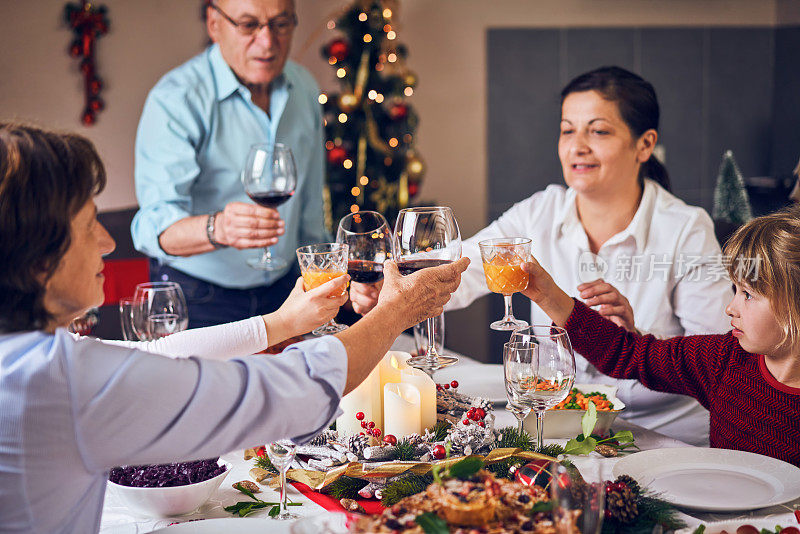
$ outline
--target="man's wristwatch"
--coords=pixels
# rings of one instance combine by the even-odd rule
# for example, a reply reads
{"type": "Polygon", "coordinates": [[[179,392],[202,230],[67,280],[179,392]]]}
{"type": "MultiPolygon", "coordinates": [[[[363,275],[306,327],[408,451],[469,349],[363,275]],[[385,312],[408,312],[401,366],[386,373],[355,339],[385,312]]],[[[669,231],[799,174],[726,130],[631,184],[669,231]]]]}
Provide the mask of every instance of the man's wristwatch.
{"type": "Polygon", "coordinates": [[[221,244],[214,239],[215,225],[216,216],[222,211],[218,211],[208,215],[207,221],[206,228],[207,237],[211,245],[216,249],[224,248],[226,246],[221,244]]]}

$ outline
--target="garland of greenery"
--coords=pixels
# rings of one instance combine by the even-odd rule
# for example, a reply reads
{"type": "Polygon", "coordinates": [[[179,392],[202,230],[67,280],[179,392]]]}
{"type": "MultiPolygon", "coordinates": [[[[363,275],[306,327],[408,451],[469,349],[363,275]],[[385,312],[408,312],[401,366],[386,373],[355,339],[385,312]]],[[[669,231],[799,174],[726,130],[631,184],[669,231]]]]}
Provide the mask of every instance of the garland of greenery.
{"type": "Polygon", "coordinates": [[[674,531],[687,526],[678,516],[678,510],[670,503],[657,497],[657,495],[643,488],[637,501],[638,515],[636,521],[627,524],[611,519],[606,519],[603,523],[601,534],[651,534],[657,523],[661,525],[664,531],[674,531]]]}

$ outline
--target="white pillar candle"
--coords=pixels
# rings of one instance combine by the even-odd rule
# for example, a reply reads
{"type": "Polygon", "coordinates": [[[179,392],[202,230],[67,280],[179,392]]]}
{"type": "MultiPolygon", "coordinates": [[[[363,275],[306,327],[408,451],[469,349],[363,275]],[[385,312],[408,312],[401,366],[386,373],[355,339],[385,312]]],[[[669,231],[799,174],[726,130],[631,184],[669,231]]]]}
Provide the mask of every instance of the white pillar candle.
{"type": "Polygon", "coordinates": [[[436,387],[434,381],[424,372],[418,369],[410,367],[401,370],[401,383],[414,385],[420,391],[421,397],[421,429],[431,428],[436,425],[437,414],[436,387]]]}
{"type": "MultiPolygon", "coordinates": [[[[380,376],[379,393],[377,399],[377,403],[379,411],[383,409],[384,403],[384,388],[387,383],[401,383],[400,371],[407,368],[406,362],[411,356],[409,353],[400,351],[388,351],[377,367],[380,369],[380,376]]],[[[375,420],[377,426],[383,429],[383,422],[386,418],[381,418],[381,420],[375,420]]]]}
{"type": "Polygon", "coordinates": [[[339,407],[344,411],[336,420],[336,428],[340,435],[356,434],[362,431],[361,422],[356,417],[357,412],[363,412],[365,416],[364,421],[375,421],[376,426],[380,426],[382,408],[379,403],[380,395],[380,369],[376,366],[363,382],[340,400],[339,407]]]}
{"type": "Polygon", "coordinates": [[[398,383],[389,383],[384,386],[384,435],[392,434],[399,440],[412,433],[419,433],[421,429],[421,397],[419,389],[412,384],[398,383]]]}

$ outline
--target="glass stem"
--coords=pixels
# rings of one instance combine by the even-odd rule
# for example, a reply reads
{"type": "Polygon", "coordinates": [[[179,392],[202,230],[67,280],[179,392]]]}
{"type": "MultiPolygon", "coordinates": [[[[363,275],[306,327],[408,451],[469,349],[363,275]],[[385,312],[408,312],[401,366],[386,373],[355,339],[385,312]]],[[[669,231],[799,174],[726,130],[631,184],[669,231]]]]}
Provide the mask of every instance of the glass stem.
{"type": "Polygon", "coordinates": [[[262,253],[261,263],[267,263],[271,261],[271,252],[269,247],[265,247],[264,250],[263,255],[262,253]]]}
{"type": "Polygon", "coordinates": [[[545,413],[544,411],[536,411],[537,421],[537,453],[541,450],[543,446],[543,424],[545,413]]]}
{"type": "Polygon", "coordinates": [[[517,429],[520,436],[522,435],[523,431],[523,418],[515,414],[518,420],[518,424],[517,429]]]}
{"type": "Polygon", "coordinates": [[[280,471],[280,483],[281,487],[280,492],[281,490],[280,501],[280,513],[285,513],[288,509],[286,502],[286,470],[282,469],[280,471]]]}
{"type": "Polygon", "coordinates": [[[431,359],[436,359],[437,353],[435,347],[435,318],[427,318],[427,330],[428,340],[427,357],[431,359]]]}
{"type": "Polygon", "coordinates": [[[504,300],[505,310],[503,320],[505,322],[512,322],[515,320],[513,315],[512,304],[512,295],[504,295],[504,300]]]}

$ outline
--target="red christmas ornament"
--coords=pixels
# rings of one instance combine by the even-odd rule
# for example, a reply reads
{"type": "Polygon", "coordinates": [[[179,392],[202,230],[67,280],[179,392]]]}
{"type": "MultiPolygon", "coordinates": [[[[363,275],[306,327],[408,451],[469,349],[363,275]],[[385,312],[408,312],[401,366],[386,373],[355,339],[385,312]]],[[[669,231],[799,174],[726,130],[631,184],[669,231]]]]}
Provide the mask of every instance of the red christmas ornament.
{"type": "Polygon", "coordinates": [[[339,38],[341,39],[336,39],[330,42],[328,46],[328,55],[335,58],[337,61],[341,61],[345,59],[348,55],[350,50],[349,44],[346,40],[339,38]]]}
{"type": "Polygon", "coordinates": [[[96,121],[96,117],[94,112],[90,110],[88,110],[83,113],[81,120],[84,125],[89,126],[93,125],[96,121]]]}
{"type": "Polygon", "coordinates": [[[485,419],[484,418],[486,415],[486,413],[484,409],[480,408],[476,408],[475,413],[477,417],[477,420],[485,419]]]}
{"type": "Polygon", "coordinates": [[[459,384],[457,380],[453,380],[450,384],[453,389],[454,387],[454,389],[459,387],[459,384]]]}
{"type": "Polygon", "coordinates": [[[443,384],[443,388],[446,390],[449,390],[450,388],[450,384],[443,384]]]}
{"type": "Polygon", "coordinates": [[[347,153],[344,148],[336,146],[329,150],[327,156],[329,163],[334,165],[338,165],[342,164],[347,157],[347,153]]]}
{"type": "Polygon", "coordinates": [[[106,6],[93,4],[86,0],[81,0],[80,3],[67,3],[64,10],[64,19],[73,31],[73,39],[69,48],[69,56],[76,58],[82,58],[79,68],[85,79],[85,97],[86,105],[81,117],[82,123],[87,126],[92,125],[96,122],[96,114],[104,108],[104,104],[101,99],[97,98],[102,88],[102,83],[96,78],[95,51],[97,39],[108,32],[109,24],[106,6]]]}
{"type": "Polygon", "coordinates": [[[410,197],[415,197],[418,193],[419,192],[419,188],[417,184],[416,183],[412,183],[408,185],[408,192],[410,197]]]}
{"type": "Polygon", "coordinates": [[[439,444],[440,445],[435,445],[432,450],[432,455],[433,455],[435,459],[444,459],[446,456],[446,450],[444,446],[439,444]]]}
{"type": "Polygon", "coordinates": [[[393,446],[397,444],[397,439],[394,435],[390,434],[386,434],[388,435],[384,436],[383,441],[388,444],[393,446]]]}
{"type": "Polygon", "coordinates": [[[398,103],[391,106],[388,111],[389,116],[393,121],[402,120],[406,118],[408,114],[408,106],[403,103],[398,103]]]}
{"type": "Polygon", "coordinates": [[[104,109],[104,103],[102,99],[96,98],[89,103],[90,110],[91,109],[96,112],[104,109]]]}
{"type": "Polygon", "coordinates": [[[551,476],[548,470],[550,462],[543,460],[534,460],[524,465],[517,470],[514,475],[516,480],[521,483],[528,486],[537,485],[544,488],[550,480],[551,476]]]}
{"type": "Polygon", "coordinates": [[[102,88],[102,82],[98,79],[94,79],[89,82],[89,90],[92,96],[97,96],[102,88]]]}

